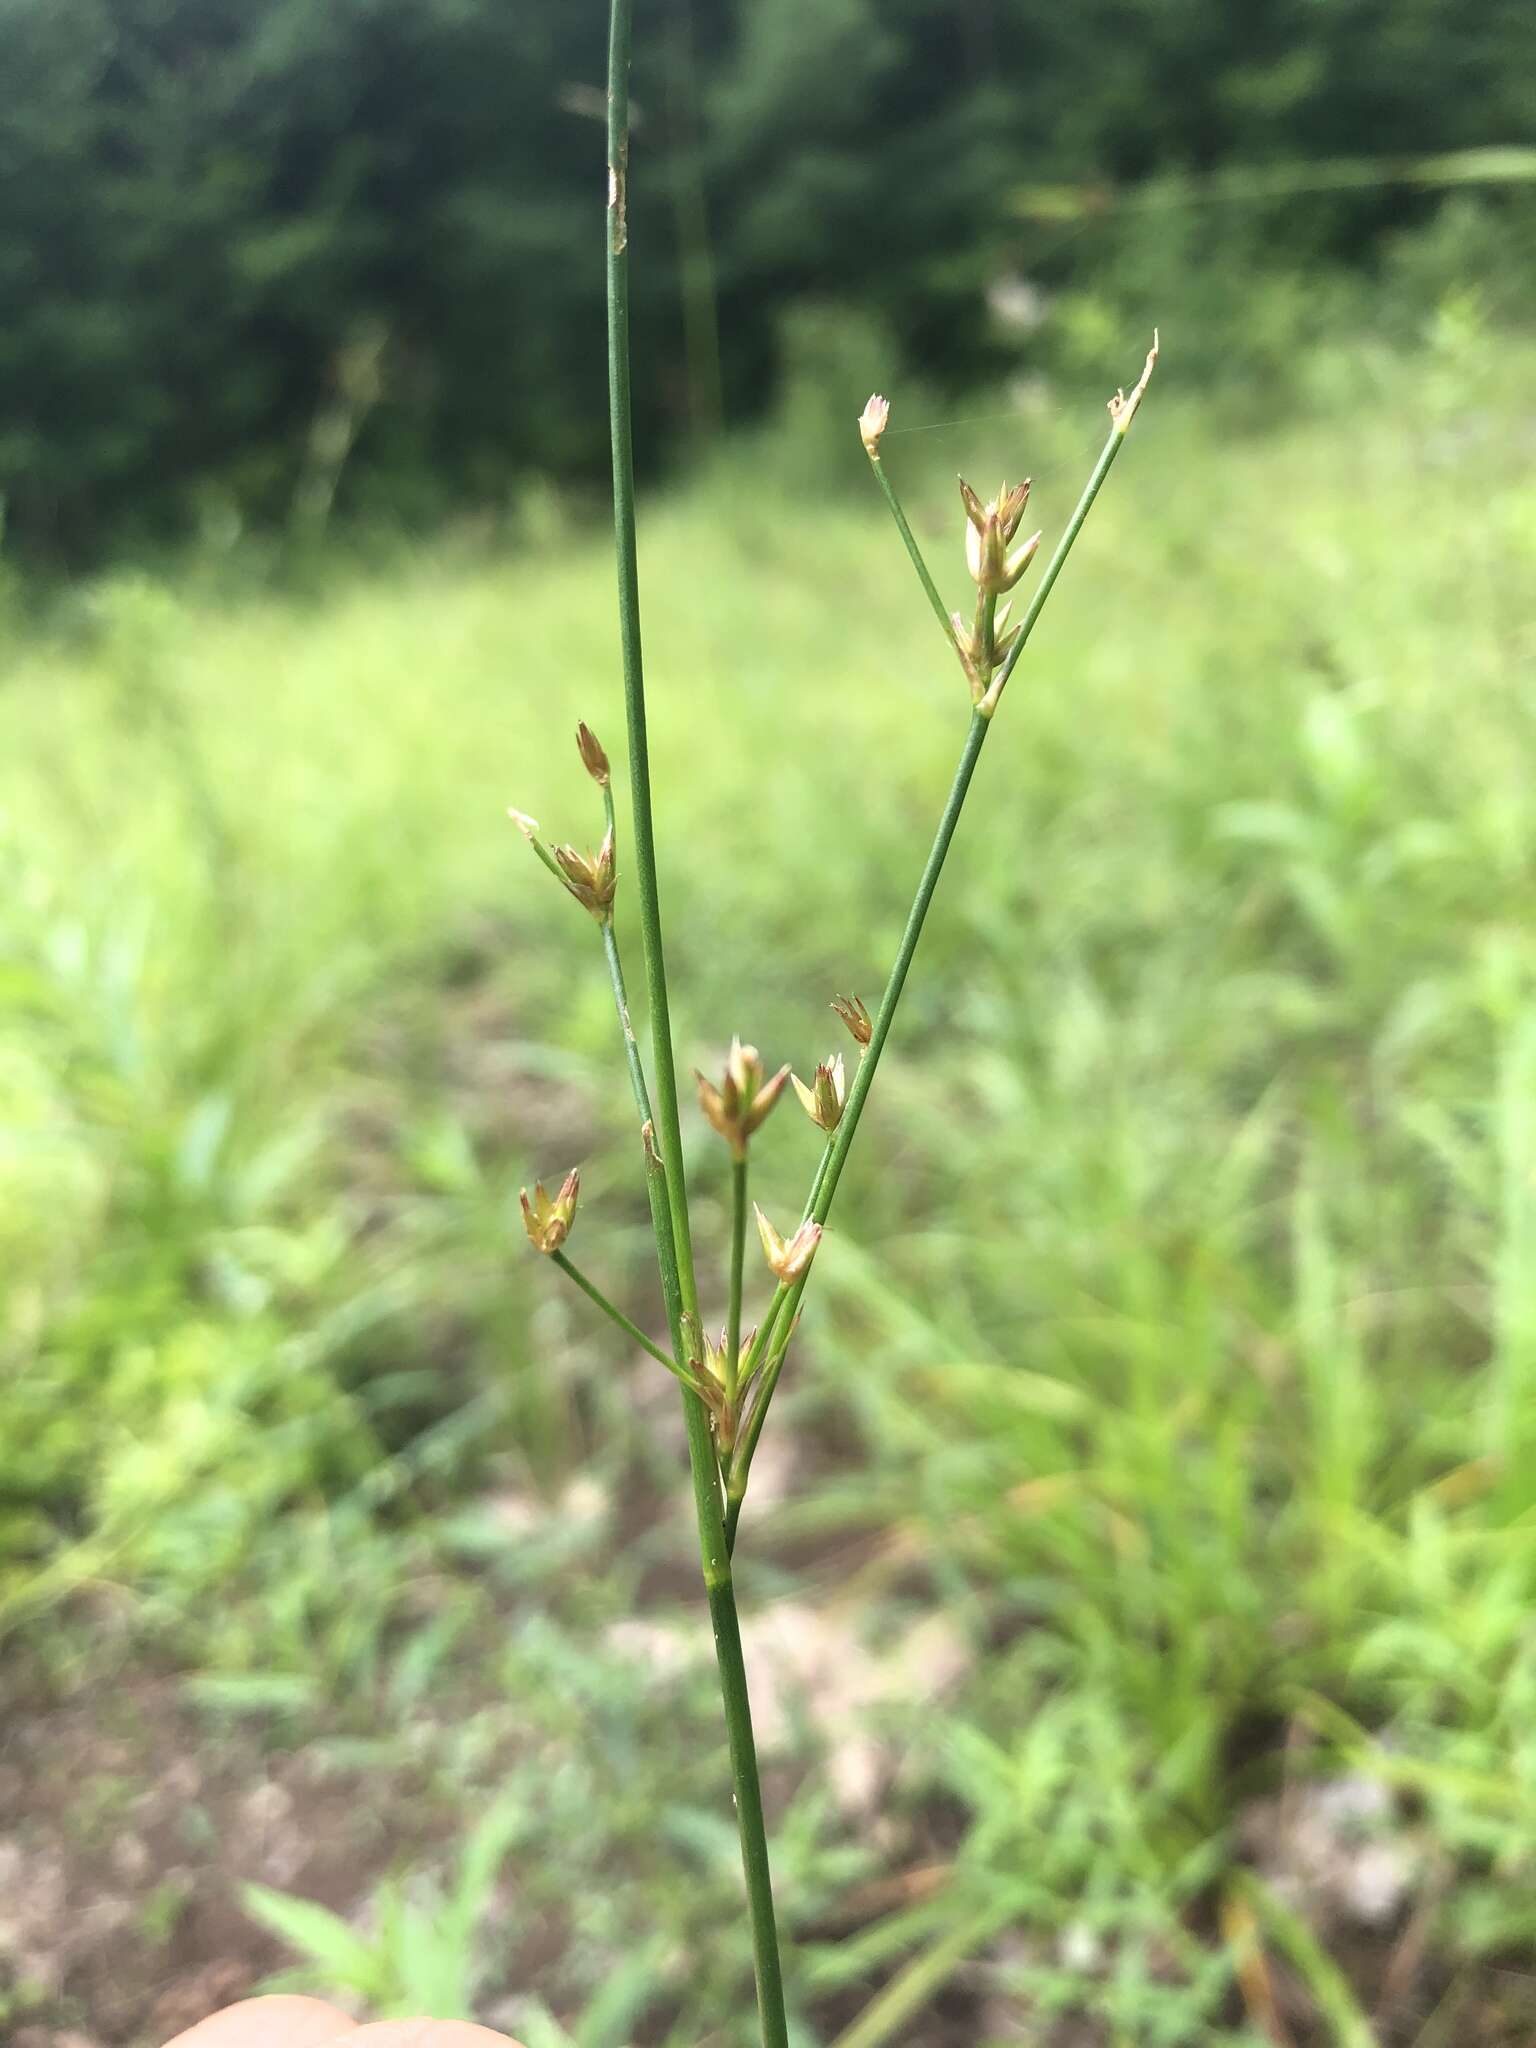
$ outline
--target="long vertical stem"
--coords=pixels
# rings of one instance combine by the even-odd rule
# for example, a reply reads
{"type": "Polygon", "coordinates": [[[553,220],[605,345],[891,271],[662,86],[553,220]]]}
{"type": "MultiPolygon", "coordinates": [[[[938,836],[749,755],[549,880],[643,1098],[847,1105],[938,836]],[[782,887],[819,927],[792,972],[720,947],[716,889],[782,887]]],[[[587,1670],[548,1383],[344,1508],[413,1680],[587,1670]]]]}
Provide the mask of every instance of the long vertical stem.
{"type": "MultiPolygon", "coordinates": [[[[654,843],[643,681],[635,525],[629,346],[628,183],[632,0],[611,0],[607,119],[609,190],[607,246],[608,362],[619,608],[628,733],[637,884],[653,1047],[658,1148],[657,1175],[664,1175],[670,1231],[656,1230],[664,1288],[671,1268],[668,1308],[677,1359],[689,1363],[684,1316],[696,1322],[698,1309],[682,1152],[654,843]]],[[[743,1655],[723,1519],[719,1464],[704,1405],[685,1392],[684,1405],[702,1563],[716,1650],[753,1942],[755,1975],[764,2048],[787,2048],[787,2029],[764,1818],[743,1655]]]]}
{"type": "Polygon", "coordinates": [[[686,1190],[682,1168],[680,1123],[657,875],[645,707],[636,536],[629,327],[628,191],[631,0],[611,0],[607,115],[609,189],[607,258],[608,369],[619,616],[625,692],[637,887],[653,1048],[658,1146],[667,1172],[670,1211],[685,1309],[698,1313],[686,1190]]]}

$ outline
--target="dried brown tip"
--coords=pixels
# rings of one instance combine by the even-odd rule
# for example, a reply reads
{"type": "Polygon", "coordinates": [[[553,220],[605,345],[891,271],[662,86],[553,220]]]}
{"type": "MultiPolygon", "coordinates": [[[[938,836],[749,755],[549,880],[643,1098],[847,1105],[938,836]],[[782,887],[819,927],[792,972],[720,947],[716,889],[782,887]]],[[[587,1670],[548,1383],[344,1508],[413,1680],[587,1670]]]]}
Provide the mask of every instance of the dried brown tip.
{"type": "Polygon", "coordinates": [[[583,722],[578,725],[576,739],[581,760],[588,773],[600,787],[607,787],[610,781],[610,763],[605,751],[589,727],[583,722]]]}
{"type": "Polygon", "coordinates": [[[846,996],[839,994],[830,1006],[861,1048],[867,1048],[871,1041],[873,1033],[873,1023],[866,1006],[856,994],[846,996]]]}
{"type": "Polygon", "coordinates": [[[1148,386],[1159,356],[1159,334],[1155,327],[1152,346],[1146,357],[1141,376],[1129,395],[1120,390],[1108,403],[1113,429],[1122,436],[1127,432],[1148,386]]]}
{"type": "Polygon", "coordinates": [[[1016,533],[1029,498],[1032,479],[1026,478],[1017,486],[1010,488],[1005,482],[1000,488],[998,500],[998,512],[1005,540],[1011,541],[1016,533]]]}

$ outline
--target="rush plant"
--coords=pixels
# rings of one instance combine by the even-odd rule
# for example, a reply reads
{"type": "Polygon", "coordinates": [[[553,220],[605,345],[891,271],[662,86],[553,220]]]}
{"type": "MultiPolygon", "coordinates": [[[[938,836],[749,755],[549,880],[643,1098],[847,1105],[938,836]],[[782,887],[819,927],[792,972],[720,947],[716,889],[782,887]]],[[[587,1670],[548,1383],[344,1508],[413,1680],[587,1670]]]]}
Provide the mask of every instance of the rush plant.
{"type": "Polygon", "coordinates": [[[858,995],[837,995],[831,1005],[857,1049],[851,1080],[843,1054],[828,1056],[805,1081],[784,1066],[769,1074],[756,1048],[734,1037],[717,1076],[696,1075],[701,1111],[730,1150],[731,1218],[724,1322],[713,1336],[706,1331],[691,1230],[654,842],[637,567],[629,357],[629,107],[631,0],[611,0],[607,112],[608,198],[606,221],[609,391],[619,610],[632,818],[634,897],[641,942],[650,1040],[649,1066],[633,1024],[616,927],[620,874],[610,758],[586,723],[576,733],[581,760],[600,793],[605,830],[595,852],[546,842],[535,819],[510,813],[545,867],[594,923],[606,964],[634,1101],[668,1340],[664,1349],[610,1300],[566,1251],[578,1208],[579,1176],[573,1169],[552,1197],[541,1184],[521,1198],[530,1241],[636,1344],[681,1382],[704,1582],[712,1622],[746,1884],[764,2048],[785,2048],[787,2029],[767,1840],[731,1566],[754,1459],[795,1331],[805,1291],[980,755],[1004,692],[1138,409],[1157,359],[1156,337],[1135,388],[1110,400],[1110,429],[1098,460],[1021,616],[1010,625],[1011,595],[1037,558],[1043,536],[1019,537],[1031,485],[1003,486],[986,502],[962,480],[965,561],[975,596],[969,614],[947,612],[881,460],[890,404],[874,395],[857,423],[865,451],[946,642],[968,685],[971,713],[954,775],[883,994],[873,1015],[858,995]],[[826,1139],[800,1217],[787,1236],[757,1207],[756,1229],[775,1287],[755,1326],[743,1332],[751,1145],[792,1080],[801,1106],[826,1139]]]}

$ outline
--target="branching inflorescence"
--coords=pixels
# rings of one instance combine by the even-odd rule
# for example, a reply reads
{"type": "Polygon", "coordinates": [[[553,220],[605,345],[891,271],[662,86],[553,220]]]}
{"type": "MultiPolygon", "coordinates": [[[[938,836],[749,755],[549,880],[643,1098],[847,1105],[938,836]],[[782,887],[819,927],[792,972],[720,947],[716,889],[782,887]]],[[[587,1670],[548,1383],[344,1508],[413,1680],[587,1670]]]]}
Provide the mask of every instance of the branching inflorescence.
{"type": "Polygon", "coordinates": [[[884,397],[872,396],[858,423],[861,440],[935,616],[967,679],[973,710],[950,790],[881,1001],[873,1017],[858,995],[837,995],[831,1006],[858,1049],[851,1081],[841,1052],[827,1055],[805,1080],[784,1065],[770,1075],[755,1047],[733,1038],[718,1078],[696,1073],[700,1109],[729,1150],[731,1205],[725,1324],[711,1334],[701,1320],[685,1181],[653,839],[635,549],[628,345],[628,92],[630,0],[613,0],[610,37],[608,294],[610,395],[620,616],[629,745],[637,904],[649,1004],[650,1074],[633,1026],[614,923],[620,892],[610,766],[607,755],[585,723],[576,734],[581,760],[601,793],[605,830],[596,852],[547,843],[534,819],[510,813],[544,865],[595,923],[606,963],[636,1110],[669,1349],[647,1336],[570,1258],[565,1249],[575,1220],[580,1178],[573,1170],[552,1199],[541,1184],[521,1198],[530,1241],[641,1349],[675,1375],[683,1387],[704,1578],[713,1624],[742,1844],[764,2048],[784,2048],[787,2030],[760,1792],[730,1564],[756,1449],[798,1322],[800,1306],[982,746],[1004,689],[1139,406],[1157,358],[1156,337],[1137,385],[1110,401],[1111,430],[1087,484],[1018,622],[1009,625],[1011,594],[1038,556],[1041,534],[1018,539],[1031,488],[1027,480],[985,502],[962,480],[965,559],[976,597],[969,617],[946,609],[883,466],[880,449],[891,409],[884,397]],[[799,1221],[786,1236],[754,1203],[757,1233],[776,1287],[755,1327],[742,1332],[751,1144],[792,1083],[802,1109],[826,1139],[799,1221]]]}

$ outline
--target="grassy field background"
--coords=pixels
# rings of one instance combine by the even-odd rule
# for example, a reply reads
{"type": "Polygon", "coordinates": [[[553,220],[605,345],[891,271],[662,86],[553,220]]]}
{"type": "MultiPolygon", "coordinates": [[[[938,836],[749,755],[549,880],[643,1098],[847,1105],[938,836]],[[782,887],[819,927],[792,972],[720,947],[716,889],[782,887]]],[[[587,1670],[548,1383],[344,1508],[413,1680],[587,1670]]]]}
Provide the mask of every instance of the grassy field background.
{"type": "MultiPolygon", "coordinates": [[[[741,1558],[800,2040],[940,2044],[1512,2044],[1536,2033],[1536,621],[1535,356],[1444,318],[1416,354],[1330,349],[1297,391],[1201,403],[1168,340],[1162,380],[1000,713],[865,1124],[749,1502],[741,1558]]],[[[11,603],[0,711],[0,1592],[8,1736],[0,1757],[0,2011],[18,2042],[150,2042],[284,1963],[379,2010],[460,2006],[542,2048],[745,2042],[747,1950],[671,1387],[526,1251],[517,1186],[583,1166],[576,1252],[648,1328],[659,1324],[611,1016],[594,936],[504,819],[510,802],[578,841],[598,834],[570,735],[580,716],[621,752],[608,543],[577,509],[538,501],[506,544],[467,533],[406,558],[326,560],[272,587],[222,561],[102,580],[33,617],[11,603]]],[[[964,731],[966,697],[863,468],[851,420],[825,446],[798,421],[646,505],[642,549],[664,891],[683,1057],[712,1065],[734,1030],[803,1070],[837,1043],[833,993],[878,994],[964,731]]],[[[963,594],[955,468],[984,484],[1028,468],[1049,538],[1099,446],[1101,395],[1035,391],[944,427],[898,393],[888,456],[946,593],[963,594]]],[[[766,1128],[758,1193],[775,1216],[798,1207],[817,1135],[790,1107],[766,1128]]],[[[703,1238],[719,1253],[724,1153],[690,1117],[703,1238]]]]}

